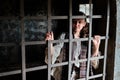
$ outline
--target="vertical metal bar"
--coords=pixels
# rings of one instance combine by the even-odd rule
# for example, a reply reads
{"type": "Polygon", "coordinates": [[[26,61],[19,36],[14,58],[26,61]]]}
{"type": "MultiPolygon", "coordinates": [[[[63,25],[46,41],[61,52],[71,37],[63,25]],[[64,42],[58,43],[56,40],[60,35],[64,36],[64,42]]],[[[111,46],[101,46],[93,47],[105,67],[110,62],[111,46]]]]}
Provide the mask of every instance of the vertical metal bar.
{"type": "Polygon", "coordinates": [[[51,52],[50,54],[51,50],[51,43],[52,42],[48,41],[48,80],[51,80],[51,52]]]}
{"type": "Polygon", "coordinates": [[[107,53],[108,41],[108,39],[109,35],[108,37],[109,33],[109,28],[110,16],[110,4],[109,0],[108,0],[107,5],[107,23],[106,27],[107,25],[106,32],[106,37],[105,42],[105,46],[104,59],[103,72],[103,80],[105,80],[106,72],[106,65],[107,53]]]}
{"type": "Polygon", "coordinates": [[[51,31],[51,0],[48,0],[48,17],[47,15],[48,23],[48,31],[51,31]]]}
{"type": "MultiPolygon", "coordinates": [[[[51,44],[49,40],[48,42],[48,80],[51,80],[51,52],[50,54],[51,50],[51,45],[50,47],[51,44]]],[[[51,0],[48,0],[48,31],[51,31],[51,0]]]]}
{"type": "Polygon", "coordinates": [[[25,45],[24,41],[25,43],[24,37],[25,39],[24,35],[25,37],[24,28],[24,0],[20,0],[20,12],[21,26],[21,35],[22,33],[21,38],[22,40],[21,43],[22,54],[21,52],[22,56],[22,80],[26,80],[26,64],[25,60],[26,62],[25,57],[25,45]]]}
{"type": "Polygon", "coordinates": [[[72,50],[71,52],[72,48],[72,0],[70,0],[69,3],[69,27],[70,25],[69,30],[69,56],[68,69],[68,80],[70,80],[71,71],[72,67],[71,62],[71,54],[72,50]]]}
{"type": "Polygon", "coordinates": [[[86,80],[88,80],[89,76],[89,72],[90,64],[91,50],[91,42],[92,38],[91,40],[92,30],[92,0],[89,0],[89,4],[90,8],[89,6],[90,19],[88,20],[90,20],[89,29],[89,37],[88,50],[88,54],[87,67],[87,71],[86,80]]]}

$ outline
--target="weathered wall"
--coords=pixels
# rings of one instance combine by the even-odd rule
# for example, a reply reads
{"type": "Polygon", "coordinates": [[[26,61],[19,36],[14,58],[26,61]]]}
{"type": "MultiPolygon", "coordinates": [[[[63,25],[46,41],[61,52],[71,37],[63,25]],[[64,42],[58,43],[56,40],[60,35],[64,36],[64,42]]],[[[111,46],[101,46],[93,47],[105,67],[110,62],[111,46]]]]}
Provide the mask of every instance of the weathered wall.
{"type": "MultiPolygon", "coordinates": [[[[3,46],[5,45],[0,46],[0,72],[3,66],[3,69],[5,65],[8,66],[7,64],[12,64],[21,62],[21,44],[20,46],[21,40],[21,30],[19,14],[20,14],[19,9],[19,1],[13,0],[12,0],[10,4],[10,1],[8,0],[6,0],[1,3],[0,4],[0,16],[13,16],[13,15],[17,18],[15,19],[8,19],[10,20],[4,19],[0,19],[0,43],[12,43],[10,42],[17,44],[14,46],[3,46]],[[14,4],[15,3],[17,4],[14,4]]],[[[28,19],[28,17],[33,16],[43,16],[47,15],[47,3],[46,1],[48,0],[34,0],[36,1],[30,0],[25,0],[25,7],[24,5],[25,12],[24,21],[25,37],[25,41],[43,41],[45,37],[47,30],[48,25],[47,24],[47,20],[43,19],[37,20],[32,19],[28,19]]],[[[25,47],[26,53],[26,60],[29,64],[29,62],[38,61],[44,62],[44,49],[43,51],[44,45],[33,45],[31,46],[27,46],[25,47]]],[[[56,7],[54,8],[52,8],[52,15],[57,15],[61,14],[63,15],[67,15],[68,11],[68,8],[59,4],[61,3],[66,4],[67,7],[68,2],[60,2],[65,0],[62,0],[58,1],[54,0],[52,7],[56,7]],[[62,8],[60,7],[65,7],[65,8],[60,9],[62,8]]],[[[67,21],[62,20],[52,20],[52,28],[55,33],[58,33],[58,31],[59,29],[59,34],[60,32],[65,30],[65,26],[67,28],[67,21]],[[62,30],[62,27],[64,27],[64,30],[62,30]],[[57,30],[56,29],[56,25],[58,29],[57,30]]]]}
{"type": "Polygon", "coordinates": [[[117,8],[117,20],[116,33],[116,41],[115,46],[116,44],[115,49],[115,57],[114,70],[114,80],[120,80],[120,0],[116,0],[117,8]]]}

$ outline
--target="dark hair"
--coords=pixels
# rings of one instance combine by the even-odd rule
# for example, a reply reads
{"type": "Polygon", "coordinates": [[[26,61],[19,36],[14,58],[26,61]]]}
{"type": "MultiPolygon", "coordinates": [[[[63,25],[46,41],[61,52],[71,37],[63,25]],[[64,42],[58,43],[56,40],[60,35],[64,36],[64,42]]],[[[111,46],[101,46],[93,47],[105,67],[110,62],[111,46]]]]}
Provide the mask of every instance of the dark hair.
{"type": "Polygon", "coordinates": [[[83,26],[83,29],[81,30],[80,37],[83,38],[90,36],[89,35],[89,24],[87,22],[84,28],[83,26]]]}
{"type": "Polygon", "coordinates": [[[85,13],[81,11],[80,11],[75,14],[77,15],[84,15],[85,17],[85,13]]]}
{"type": "MultiPolygon", "coordinates": [[[[80,11],[81,12],[76,13],[76,16],[86,16],[86,14],[80,11]]],[[[73,19],[73,21],[81,19],[84,19],[86,22],[86,18],[76,18],[78,19],[73,19]]]]}

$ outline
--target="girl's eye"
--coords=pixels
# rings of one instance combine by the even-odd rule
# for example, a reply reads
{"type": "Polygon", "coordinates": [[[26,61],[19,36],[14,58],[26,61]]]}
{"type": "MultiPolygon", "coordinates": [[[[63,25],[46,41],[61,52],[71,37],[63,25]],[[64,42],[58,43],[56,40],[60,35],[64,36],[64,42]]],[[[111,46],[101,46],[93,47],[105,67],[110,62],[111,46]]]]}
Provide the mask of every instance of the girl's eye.
{"type": "Polygon", "coordinates": [[[77,22],[80,23],[81,23],[81,21],[77,22]]]}

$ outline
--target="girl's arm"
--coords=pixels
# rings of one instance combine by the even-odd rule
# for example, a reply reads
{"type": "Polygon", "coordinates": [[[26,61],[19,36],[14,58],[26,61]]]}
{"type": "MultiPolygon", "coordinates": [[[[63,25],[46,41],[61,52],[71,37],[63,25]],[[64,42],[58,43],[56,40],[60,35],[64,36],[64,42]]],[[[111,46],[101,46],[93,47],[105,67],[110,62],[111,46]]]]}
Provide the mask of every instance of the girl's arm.
{"type": "MultiPolygon", "coordinates": [[[[61,42],[55,45],[56,46],[51,45],[51,50],[50,55],[51,53],[51,60],[52,58],[51,63],[54,64],[57,58],[60,54],[61,48],[62,48],[64,44],[65,43],[61,42]]],[[[48,48],[46,48],[45,53],[45,61],[47,64],[48,60],[48,48]]],[[[59,39],[64,39],[65,37],[65,33],[61,34],[59,39]]]]}
{"type": "MultiPolygon", "coordinates": [[[[93,39],[93,44],[92,57],[97,57],[101,55],[99,54],[101,54],[99,50],[100,42],[100,36],[99,35],[95,35],[93,39]]],[[[92,60],[91,63],[92,65],[95,69],[98,68],[99,63],[99,59],[95,60],[92,60]]]]}

